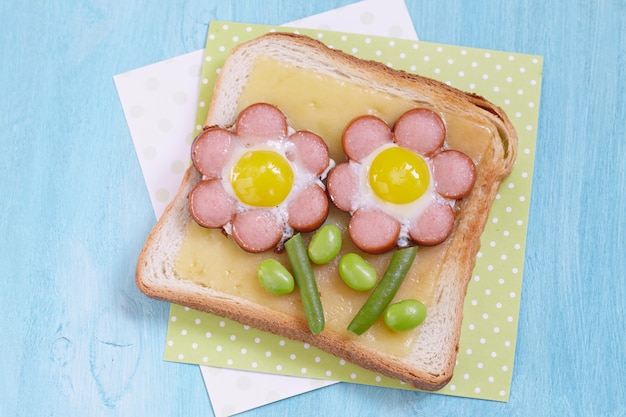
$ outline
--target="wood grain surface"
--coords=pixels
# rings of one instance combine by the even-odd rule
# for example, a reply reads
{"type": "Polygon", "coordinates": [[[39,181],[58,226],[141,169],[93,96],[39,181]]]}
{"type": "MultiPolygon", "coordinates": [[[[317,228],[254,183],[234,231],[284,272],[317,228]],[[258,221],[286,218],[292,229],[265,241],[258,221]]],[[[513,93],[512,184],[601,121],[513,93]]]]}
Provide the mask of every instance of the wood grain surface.
{"type": "MultiPolygon", "coordinates": [[[[198,367],[162,361],[168,304],[147,299],[134,286],[134,262],[155,219],[113,81],[113,75],[202,48],[209,20],[278,24],[348,4],[352,1],[297,2],[285,0],[188,1],[154,2],[138,0],[49,2],[28,0],[0,4],[0,324],[0,416],[213,416],[198,367]]],[[[339,384],[245,413],[249,416],[291,415],[392,416],[440,415],[451,416],[626,416],[626,260],[626,3],[622,0],[564,2],[527,0],[494,2],[454,0],[405,0],[422,40],[540,55],[544,56],[544,77],[516,359],[510,402],[501,403],[346,384],[339,384]]]]}

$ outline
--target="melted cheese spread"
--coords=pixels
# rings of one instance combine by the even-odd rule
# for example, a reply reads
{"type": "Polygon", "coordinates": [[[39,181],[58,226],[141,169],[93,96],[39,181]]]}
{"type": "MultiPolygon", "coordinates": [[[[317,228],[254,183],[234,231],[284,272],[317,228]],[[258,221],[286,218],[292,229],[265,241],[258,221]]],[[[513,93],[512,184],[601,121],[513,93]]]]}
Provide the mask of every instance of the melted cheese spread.
{"type": "MultiPolygon", "coordinates": [[[[373,114],[385,120],[391,125],[404,112],[419,105],[409,100],[370,90],[365,87],[340,81],[328,76],[296,68],[269,58],[258,58],[238,104],[239,111],[256,102],[265,102],[275,105],[287,115],[290,126],[298,130],[310,130],[325,138],[334,161],[341,162],[346,159],[341,147],[341,135],[346,125],[355,117],[366,114],[373,114]]],[[[287,255],[269,252],[254,255],[241,250],[230,237],[226,237],[220,230],[203,228],[191,221],[177,258],[176,268],[179,276],[215,290],[250,300],[291,316],[304,318],[297,289],[290,295],[277,296],[270,294],[258,282],[256,270],[258,265],[264,258],[273,257],[288,266],[287,255]]],[[[353,291],[342,281],[337,272],[338,257],[327,265],[314,267],[326,319],[326,329],[344,335],[349,339],[357,339],[361,343],[402,356],[407,355],[420,329],[397,333],[390,330],[380,320],[362,336],[356,336],[345,329],[370,293],[353,291]]],[[[435,279],[441,269],[447,242],[437,246],[420,248],[412,268],[396,296],[395,301],[414,297],[428,305],[434,296],[435,279]]],[[[443,114],[447,130],[446,146],[463,151],[478,163],[489,142],[492,132],[463,116],[443,114]]],[[[343,232],[343,253],[356,252],[372,263],[381,276],[392,254],[370,255],[361,253],[352,243],[347,234],[348,214],[335,210],[331,203],[331,211],[326,223],[336,223],[343,232]]],[[[312,234],[304,234],[306,243],[312,234]]]]}

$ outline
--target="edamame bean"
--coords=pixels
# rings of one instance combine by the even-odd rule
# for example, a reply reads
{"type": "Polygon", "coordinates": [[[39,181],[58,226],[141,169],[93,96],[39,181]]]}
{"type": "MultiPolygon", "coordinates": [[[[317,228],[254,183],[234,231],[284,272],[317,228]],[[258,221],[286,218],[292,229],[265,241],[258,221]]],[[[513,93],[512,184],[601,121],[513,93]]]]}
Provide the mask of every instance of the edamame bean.
{"type": "Polygon", "coordinates": [[[414,246],[401,249],[394,252],[386,270],[378,284],[364,304],[348,326],[348,330],[358,335],[368,330],[383,312],[389,304],[397,292],[412,264],[417,254],[418,246],[414,246]]]}
{"type": "Polygon", "coordinates": [[[338,254],[342,245],[342,238],[340,229],[335,224],[327,224],[318,229],[310,241],[308,248],[308,255],[311,261],[316,264],[325,264],[333,260],[338,254]]]}
{"type": "Polygon", "coordinates": [[[384,323],[391,329],[397,331],[403,331],[410,330],[420,325],[426,317],[427,313],[427,307],[421,302],[414,299],[406,299],[388,306],[384,314],[384,323]]]}
{"type": "Polygon", "coordinates": [[[371,264],[359,255],[355,253],[347,253],[340,258],[339,265],[339,273],[343,281],[351,288],[360,291],[366,291],[372,289],[375,285],[378,277],[377,272],[371,264]]]}
{"type": "Polygon", "coordinates": [[[265,289],[271,293],[278,295],[290,294],[294,289],[295,283],[293,276],[280,262],[272,258],[267,258],[260,263],[257,270],[258,279],[265,289]]]}
{"type": "Polygon", "coordinates": [[[298,285],[305,316],[312,334],[317,334],[323,331],[325,324],[325,319],[322,305],[313,269],[309,260],[306,247],[303,241],[301,234],[298,233],[285,242],[284,246],[287,254],[294,274],[294,278],[298,285]]]}

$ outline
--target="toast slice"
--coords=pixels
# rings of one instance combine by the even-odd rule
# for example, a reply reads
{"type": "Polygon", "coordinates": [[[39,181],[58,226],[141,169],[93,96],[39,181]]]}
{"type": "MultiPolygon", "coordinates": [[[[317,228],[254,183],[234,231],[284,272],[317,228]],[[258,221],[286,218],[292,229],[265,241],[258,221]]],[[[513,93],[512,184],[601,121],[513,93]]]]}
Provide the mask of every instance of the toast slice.
{"type": "MultiPolygon", "coordinates": [[[[192,165],[187,170],[178,193],[149,235],[138,260],[136,278],[137,287],[148,296],[229,318],[247,325],[307,343],[368,369],[408,383],[421,390],[437,390],[446,385],[453,375],[463,313],[463,302],[491,205],[503,180],[511,172],[517,152],[517,134],[503,110],[481,97],[460,91],[438,81],[392,69],[378,62],[366,61],[327,47],[319,41],[300,35],[284,33],[270,33],[238,46],[231,53],[220,72],[210,104],[206,126],[232,127],[240,111],[256,101],[274,104],[284,112],[293,128],[312,130],[324,138],[335,161],[345,160],[341,145],[341,131],[349,120],[361,114],[375,114],[392,124],[399,115],[411,108],[424,107],[442,114],[447,124],[446,147],[463,151],[473,159],[476,167],[476,180],[472,191],[456,203],[454,229],[446,241],[434,247],[422,247],[397,296],[423,299],[428,308],[427,318],[417,329],[398,334],[387,329],[380,321],[359,337],[345,330],[350,320],[368,296],[345,291],[337,271],[337,261],[314,268],[327,323],[324,332],[313,336],[305,320],[297,291],[287,296],[272,295],[260,288],[256,275],[256,266],[263,258],[274,257],[288,266],[285,253],[249,253],[242,250],[222,230],[201,228],[190,216],[187,196],[203,176],[192,165]]],[[[334,222],[345,232],[350,215],[331,208],[327,223],[334,222]]],[[[391,255],[363,255],[382,273],[391,255]]],[[[359,252],[345,236],[343,252],[359,252]]]]}

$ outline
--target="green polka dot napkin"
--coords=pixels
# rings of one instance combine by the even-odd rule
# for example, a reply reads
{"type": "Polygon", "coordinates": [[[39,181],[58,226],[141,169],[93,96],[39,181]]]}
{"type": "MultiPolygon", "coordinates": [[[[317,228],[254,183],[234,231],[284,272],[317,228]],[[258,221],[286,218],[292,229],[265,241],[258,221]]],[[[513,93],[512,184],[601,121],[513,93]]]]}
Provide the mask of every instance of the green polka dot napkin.
{"type": "MultiPolygon", "coordinates": [[[[215,78],[231,48],[238,44],[271,31],[290,31],[307,35],[361,58],[376,60],[395,68],[440,80],[456,88],[481,95],[505,109],[519,134],[519,152],[514,170],[504,183],[493,205],[490,219],[481,238],[481,247],[465,301],[463,323],[455,376],[439,393],[501,401],[508,401],[513,368],[524,261],[526,233],[529,208],[541,87],[542,57],[529,55],[380,37],[226,22],[213,22],[209,29],[203,65],[196,123],[197,134],[205,118],[215,78]]],[[[165,351],[165,360],[212,366],[408,389],[412,387],[351,364],[308,345],[263,332],[225,319],[172,304],[165,351]]]]}

